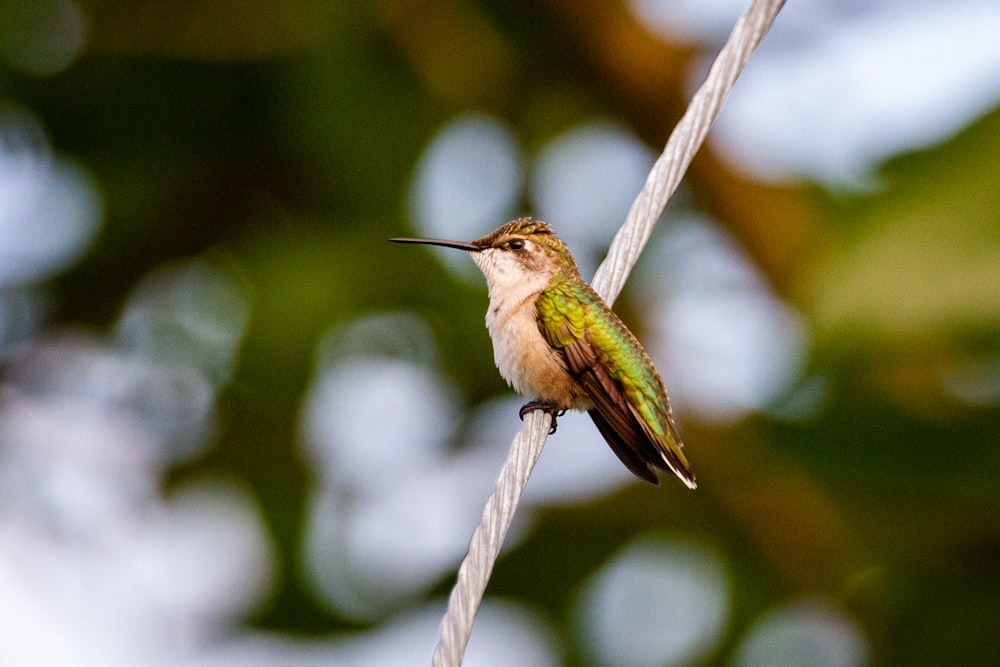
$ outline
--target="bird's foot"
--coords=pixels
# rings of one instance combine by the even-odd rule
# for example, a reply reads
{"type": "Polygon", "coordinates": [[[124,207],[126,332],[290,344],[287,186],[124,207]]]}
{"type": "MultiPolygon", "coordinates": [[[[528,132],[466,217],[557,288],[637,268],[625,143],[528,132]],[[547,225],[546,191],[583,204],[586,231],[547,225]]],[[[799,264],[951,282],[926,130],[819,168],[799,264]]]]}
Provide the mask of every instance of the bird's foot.
{"type": "Polygon", "coordinates": [[[542,401],[533,400],[526,403],[519,409],[519,416],[522,422],[526,413],[535,410],[540,410],[550,415],[552,420],[549,435],[555,434],[557,427],[557,418],[565,415],[566,409],[559,409],[556,405],[542,401]]]}

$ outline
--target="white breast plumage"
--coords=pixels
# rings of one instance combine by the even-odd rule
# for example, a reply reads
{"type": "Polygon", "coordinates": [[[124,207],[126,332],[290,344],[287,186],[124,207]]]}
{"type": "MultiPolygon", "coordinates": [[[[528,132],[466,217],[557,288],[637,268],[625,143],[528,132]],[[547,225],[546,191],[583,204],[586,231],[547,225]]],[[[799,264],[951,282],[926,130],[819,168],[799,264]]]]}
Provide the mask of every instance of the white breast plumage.
{"type": "Polygon", "coordinates": [[[508,256],[488,251],[473,256],[488,279],[490,303],[485,319],[492,340],[496,365],[501,375],[516,391],[529,398],[558,403],[567,402],[567,392],[576,393],[569,387],[573,385],[560,354],[552,349],[539,330],[534,302],[538,295],[547,285],[547,277],[527,274],[509,261],[508,256]]]}

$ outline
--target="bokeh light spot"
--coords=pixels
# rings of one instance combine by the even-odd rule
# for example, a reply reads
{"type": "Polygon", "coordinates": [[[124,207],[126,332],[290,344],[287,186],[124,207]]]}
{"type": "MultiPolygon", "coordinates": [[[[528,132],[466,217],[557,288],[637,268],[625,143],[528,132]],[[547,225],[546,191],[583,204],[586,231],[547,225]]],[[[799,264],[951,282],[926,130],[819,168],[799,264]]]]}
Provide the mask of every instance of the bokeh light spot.
{"type": "MultiPolygon", "coordinates": [[[[416,226],[422,235],[468,241],[481,236],[513,215],[522,179],[521,152],[512,131],[502,121],[484,115],[468,114],[456,118],[443,127],[433,139],[417,164],[410,192],[410,210],[416,226]]],[[[460,275],[470,276],[478,272],[462,253],[444,250],[436,251],[445,263],[457,270],[460,275]]]]}
{"type": "Polygon", "coordinates": [[[561,237],[573,250],[583,275],[590,276],[596,267],[592,255],[596,249],[607,247],[613,232],[625,218],[633,200],[639,191],[655,158],[653,152],[623,127],[603,122],[593,122],[576,127],[550,140],[538,154],[532,184],[532,196],[537,216],[553,224],[561,237]]]}
{"type": "Polygon", "coordinates": [[[61,269],[79,257],[96,236],[102,212],[102,206],[95,184],[83,169],[52,154],[40,125],[33,115],[16,109],[0,109],[0,284],[29,282],[46,277],[61,269]]]}
{"type": "Polygon", "coordinates": [[[77,3],[72,0],[6,0],[0,4],[0,53],[12,65],[30,74],[51,75],[65,70],[77,59],[85,45],[86,29],[84,15],[77,3]]]}
{"type": "Polygon", "coordinates": [[[342,360],[331,367],[320,370],[306,403],[303,428],[305,440],[314,459],[325,476],[346,488],[377,490],[432,467],[445,450],[455,419],[454,392],[441,377],[424,367],[407,361],[374,357],[356,357],[342,360]]]}
{"type": "Polygon", "coordinates": [[[966,360],[942,373],[942,384],[945,390],[953,397],[968,404],[978,406],[988,406],[1000,403],[1000,356],[990,355],[979,358],[966,360]]]}
{"type": "Polygon", "coordinates": [[[202,260],[197,260],[160,267],[146,276],[132,292],[116,327],[116,336],[122,347],[151,362],[202,369],[216,382],[221,383],[229,379],[234,361],[250,315],[249,298],[233,279],[223,271],[202,260]]]}
{"type": "Polygon", "coordinates": [[[656,296],[653,321],[655,333],[647,345],[652,357],[658,361],[673,401],[682,411],[690,409],[702,417],[719,422],[729,422],[750,411],[761,410],[792,386],[801,374],[808,343],[804,320],[791,308],[770,292],[763,277],[735,241],[707,219],[688,218],[671,227],[667,235],[652,250],[653,260],[643,265],[640,275],[647,292],[656,296]]]}
{"type": "Polygon", "coordinates": [[[712,42],[724,37],[732,28],[734,21],[749,5],[743,0],[628,0],[627,5],[630,10],[650,33],[662,36],[669,41],[712,42]]]}
{"type": "Polygon", "coordinates": [[[147,536],[136,545],[136,567],[133,575],[141,581],[148,595],[164,608],[204,616],[225,616],[242,613],[261,601],[271,580],[272,556],[264,527],[251,497],[241,485],[206,478],[186,482],[171,493],[163,512],[149,523],[147,536]]]}
{"type": "Polygon", "coordinates": [[[16,285],[0,289],[0,359],[6,358],[12,349],[20,343],[31,340],[42,322],[46,306],[46,300],[42,294],[31,286],[16,285]]]}
{"type": "Polygon", "coordinates": [[[738,648],[734,664],[738,667],[859,667],[868,663],[869,653],[866,640],[856,623],[841,612],[829,606],[813,602],[798,602],[776,609],[764,615],[751,629],[738,648]]]}
{"type": "Polygon", "coordinates": [[[578,606],[579,633],[584,648],[595,664],[618,667],[663,666],[691,664],[706,656],[715,648],[727,625],[729,613],[729,585],[725,566],[716,551],[699,544],[647,536],[635,541],[617,554],[585,584],[578,606]]]}

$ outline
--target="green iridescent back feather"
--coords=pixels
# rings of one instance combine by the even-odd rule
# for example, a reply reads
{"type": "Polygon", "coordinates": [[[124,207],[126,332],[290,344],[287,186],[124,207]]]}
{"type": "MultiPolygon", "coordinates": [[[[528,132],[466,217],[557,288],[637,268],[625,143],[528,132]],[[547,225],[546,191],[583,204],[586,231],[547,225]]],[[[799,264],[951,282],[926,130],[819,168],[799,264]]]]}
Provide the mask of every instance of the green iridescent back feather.
{"type": "Polygon", "coordinates": [[[577,276],[557,282],[539,295],[536,305],[543,333],[553,346],[563,348],[581,338],[586,339],[593,347],[612,378],[621,384],[628,401],[638,412],[649,427],[658,437],[667,439],[676,446],[676,436],[670,420],[665,388],[654,366],[637,340],[594,290],[577,276]]]}

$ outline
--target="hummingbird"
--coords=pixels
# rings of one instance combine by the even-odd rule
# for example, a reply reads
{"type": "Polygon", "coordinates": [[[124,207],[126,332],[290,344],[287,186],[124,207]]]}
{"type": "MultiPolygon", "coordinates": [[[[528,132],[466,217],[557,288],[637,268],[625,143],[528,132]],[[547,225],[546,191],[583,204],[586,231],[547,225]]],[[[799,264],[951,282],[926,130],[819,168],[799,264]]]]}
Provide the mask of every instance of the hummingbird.
{"type": "Polygon", "coordinates": [[[644,481],[658,485],[657,469],[673,472],[688,488],[696,488],[695,477],[682,451],[682,442],[674,422],[665,385],[642,345],[591,286],[582,279],[573,256],[548,223],[525,216],[508,222],[473,242],[414,238],[391,238],[392,242],[441,246],[467,251],[487,279],[489,302],[485,323],[493,344],[495,363],[502,377],[529,401],[520,408],[521,420],[528,411],[541,409],[552,416],[551,434],[556,431],[556,419],[570,409],[587,412],[615,454],[630,471],[644,481]]]}

